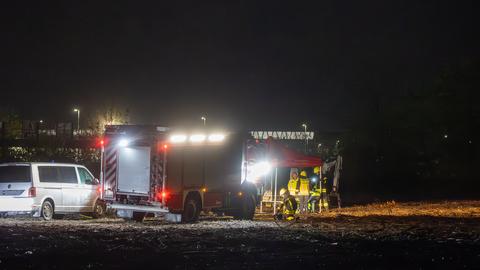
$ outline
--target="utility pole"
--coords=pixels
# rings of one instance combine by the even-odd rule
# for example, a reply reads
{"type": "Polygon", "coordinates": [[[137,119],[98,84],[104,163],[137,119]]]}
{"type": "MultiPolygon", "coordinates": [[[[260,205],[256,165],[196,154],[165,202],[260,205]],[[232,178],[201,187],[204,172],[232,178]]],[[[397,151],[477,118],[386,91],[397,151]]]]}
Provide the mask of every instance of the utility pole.
{"type": "Polygon", "coordinates": [[[79,126],[80,122],[80,109],[76,108],[75,107],[73,111],[77,113],[77,131],[81,130],[80,129],[80,124],[79,126]]]}
{"type": "Polygon", "coordinates": [[[301,125],[303,126],[301,127],[304,127],[305,143],[305,153],[307,153],[308,147],[308,140],[307,129],[307,125],[305,123],[301,125]]]}

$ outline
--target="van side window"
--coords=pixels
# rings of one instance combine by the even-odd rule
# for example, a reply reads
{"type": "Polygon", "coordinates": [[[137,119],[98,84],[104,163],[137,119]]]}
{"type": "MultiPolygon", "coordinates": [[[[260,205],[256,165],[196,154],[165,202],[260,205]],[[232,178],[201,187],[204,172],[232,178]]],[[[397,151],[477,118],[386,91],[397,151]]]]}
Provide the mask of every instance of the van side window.
{"type": "Polygon", "coordinates": [[[60,175],[60,182],[65,183],[69,183],[78,184],[77,176],[74,167],[58,167],[60,175]]]}
{"type": "Polygon", "coordinates": [[[80,167],[77,168],[79,173],[80,179],[80,183],[83,184],[91,185],[94,184],[94,179],[92,175],[85,169],[80,167]]]}
{"type": "Polygon", "coordinates": [[[39,178],[40,182],[66,183],[71,183],[76,184],[78,183],[77,178],[74,167],[52,166],[38,166],[39,178]]]}
{"type": "Polygon", "coordinates": [[[39,166],[38,169],[39,174],[39,178],[40,182],[51,182],[55,183],[58,182],[58,174],[57,169],[56,167],[46,166],[39,166]]]}

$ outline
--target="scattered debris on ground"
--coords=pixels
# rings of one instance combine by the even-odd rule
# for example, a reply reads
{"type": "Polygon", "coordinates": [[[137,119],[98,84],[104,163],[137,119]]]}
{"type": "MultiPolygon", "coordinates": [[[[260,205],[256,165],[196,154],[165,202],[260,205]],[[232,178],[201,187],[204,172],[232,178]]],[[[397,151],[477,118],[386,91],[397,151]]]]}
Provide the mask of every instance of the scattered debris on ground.
{"type": "Polygon", "coordinates": [[[141,223],[109,218],[97,220],[79,217],[74,217],[48,222],[30,218],[0,218],[0,269],[17,269],[21,268],[56,269],[124,268],[161,266],[186,269],[265,268],[282,268],[306,265],[319,267],[380,268],[398,269],[413,268],[474,268],[480,266],[480,201],[446,202],[435,203],[397,203],[393,202],[346,208],[303,217],[289,226],[278,225],[269,214],[258,215],[255,221],[239,221],[224,217],[203,217],[200,222],[193,224],[170,224],[154,218],[141,223]]]}

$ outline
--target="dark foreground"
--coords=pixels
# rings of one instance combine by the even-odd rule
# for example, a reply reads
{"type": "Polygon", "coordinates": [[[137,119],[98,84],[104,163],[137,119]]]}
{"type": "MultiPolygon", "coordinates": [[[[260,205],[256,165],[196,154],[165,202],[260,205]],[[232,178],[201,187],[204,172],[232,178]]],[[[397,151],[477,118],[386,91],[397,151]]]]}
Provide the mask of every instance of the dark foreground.
{"type": "Polygon", "coordinates": [[[296,269],[302,266],[329,268],[372,269],[397,269],[480,268],[480,202],[449,202],[438,204],[386,204],[352,208],[331,212],[327,214],[307,217],[290,226],[284,223],[277,224],[266,217],[258,216],[256,221],[236,221],[224,219],[207,218],[196,224],[166,224],[160,221],[148,221],[142,224],[115,219],[87,220],[79,219],[47,222],[31,219],[0,219],[0,269],[132,269],[165,269],[169,268],[192,269],[235,269],[239,268],[296,269]]]}

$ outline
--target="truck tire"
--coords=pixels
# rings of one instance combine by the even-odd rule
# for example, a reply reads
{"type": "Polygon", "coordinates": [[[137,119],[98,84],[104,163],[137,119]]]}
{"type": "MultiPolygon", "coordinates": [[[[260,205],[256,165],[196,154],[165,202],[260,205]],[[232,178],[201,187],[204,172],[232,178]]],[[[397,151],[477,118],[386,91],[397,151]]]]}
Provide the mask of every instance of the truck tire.
{"type": "Polygon", "coordinates": [[[132,219],[137,222],[143,222],[144,219],[146,214],[145,212],[133,212],[133,214],[132,219]]]}
{"type": "Polygon", "coordinates": [[[195,222],[198,220],[201,209],[200,202],[199,204],[198,200],[192,197],[188,197],[185,202],[184,209],[182,213],[182,222],[186,223],[190,223],[195,222]]]}
{"type": "Polygon", "coordinates": [[[236,210],[234,214],[234,218],[236,219],[249,220],[253,220],[253,219],[255,212],[256,205],[255,204],[255,199],[253,195],[246,193],[239,202],[238,208],[236,210]]]}
{"type": "Polygon", "coordinates": [[[94,206],[92,215],[94,219],[95,217],[96,219],[105,217],[106,213],[106,207],[104,203],[100,201],[97,200],[94,206]]]}

